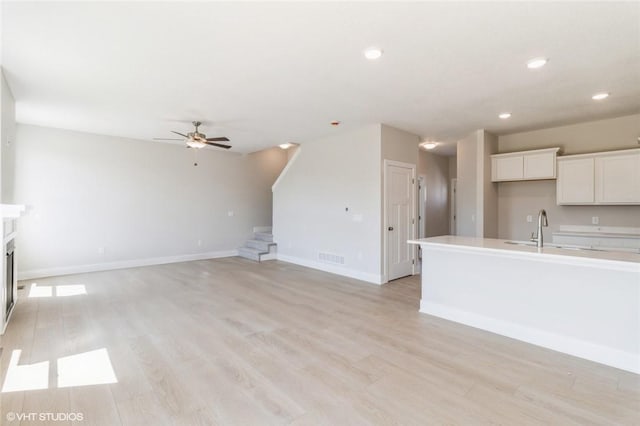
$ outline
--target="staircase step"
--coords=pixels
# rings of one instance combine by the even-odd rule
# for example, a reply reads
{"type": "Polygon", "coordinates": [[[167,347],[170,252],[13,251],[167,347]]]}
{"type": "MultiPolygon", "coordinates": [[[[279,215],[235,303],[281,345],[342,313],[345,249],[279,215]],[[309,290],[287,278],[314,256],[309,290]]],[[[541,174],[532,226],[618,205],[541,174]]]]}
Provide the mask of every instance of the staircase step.
{"type": "Polygon", "coordinates": [[[260,262],[260,255],[264,253],[263,251],[257,249],[246,247],[240,247],[238,250],[238,255],[241,257],[260,262]]]}
{"type": "Polygon", "coordinates": [[[270,246],[277,244],[272,242],[262,240],[258,240],[254,239],[255,240],[248,240],[245,244],[246,247],[252,248],[260,250],[264,252],[269,252],[270,250],[270,246]]]}
{"type": "Polygon", "coordinates": [[[271,242],[273,242],[273,236],[271,233],[261,232],[257,232],[253,234],[256,240],[271,242]]]}

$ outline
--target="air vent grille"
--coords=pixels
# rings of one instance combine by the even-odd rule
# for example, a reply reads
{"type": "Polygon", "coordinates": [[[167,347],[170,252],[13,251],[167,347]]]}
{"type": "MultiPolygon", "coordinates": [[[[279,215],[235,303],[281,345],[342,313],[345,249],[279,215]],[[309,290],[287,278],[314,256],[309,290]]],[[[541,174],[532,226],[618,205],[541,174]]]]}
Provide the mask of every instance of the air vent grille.
{"type": "Polygon", "coordinates": [[[344,257],[339,255],[323,252],[319,252],[318,254],[318,258],[320,262],[327,263],[338,264],[342,265],[346,262],[344,262],[344,257]]]}

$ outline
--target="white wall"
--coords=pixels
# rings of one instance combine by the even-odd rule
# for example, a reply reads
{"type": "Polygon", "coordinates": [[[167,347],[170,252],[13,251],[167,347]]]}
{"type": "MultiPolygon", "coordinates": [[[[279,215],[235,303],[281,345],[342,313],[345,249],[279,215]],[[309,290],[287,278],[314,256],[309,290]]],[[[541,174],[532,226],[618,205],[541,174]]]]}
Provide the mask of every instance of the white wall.
{"type": "Polygon", "coordinates": [[[453,155],[455,156],[447,157],[449,160],[449,178],[452,179],[457,177],[457,156],[453,155]]]}
{"type": "Polygon", "coordinates": [[[419,156],[418,174],[425,176],[426,197],[425,204],[425,215],[424,219],[425,229],[425,236],[428,237],[449,234],[449,225],[450,207],[449,203],[450,183],[450,158],[431,153],[420,149],[419,156]]]}
{"type": "MultiPolygon", "coordinates": [[[[546,240],[551,242],[551,233],[561,225],[591,225],[591,216],[598,216],[600,226],[613,226],[640,227],[640,206],[556,206],[556,181],[552,180],[522,182],[503,182],[498,184],[499,238],[526,240],[535,229],[536,223],[526,223],[526,216],[531,214],[535,218],[540,208],[546,209],[549,220],[549,228],[544,230],[546,240]]],[[[549,147],[562,147],[562,155],[634,148],[639,147],[637,139],[640,135],[640,114],[627,116],[514,134],[500,136],[498,142],[500,153],[549,147]]]]}
{"type": "Polygon", "coordinates": [[[456,199],[457,235],[492,238],[497,237],[498,206],[497,189],[491,181],[490,155],[497,151],[497,137],[483,130],[478,130],[457,142],[457,194],[456,199]]]}
{"type": "Polygon", "coordinates": [[[1,168],[1,203],[10,204],[14,203],[15,163],[15,136],[16,132],[15,111],[15,102],[10,89],[1,70],[0,71],[0,146],[1,168]]]}
{"type": "Polygon", "coordinates": [[[381,128],[381,141],[382,159],[397,161],[417,165],[418,161],[418,156],[420,137],[416,135],[393,127],[382,123],[381,128]]]}
{"type": "Polygon", "coordinates": [[[338,273],[371,282],[379,283],[381,279],[381,190],[381,125],[369,125],[352,131],[346,131],[302,144],[300,152],[274,190],[273,197],[273,233],[278,245],[278,258],[292,262],[338,273]],[[318,256],[319,251],[344,257],[344,265],[321,262],[318,256]]]}
{"type": "Polygon", "coordinates": [[[111,137],[18,124],[16,150],[16,199],[32,208],[31,213],[21,219],[17,243],[21,250],[19,272],[24,277],[97,269],[133,264],[139,261],[185,256],[208,257],[233,253],[251,233],[253,226],[269,225],[271,221],[271,185],[286,162],[286,153],[278,148],[244,156],[238,154],[207,149],[195,150],[176,145],[111,137]]]}
{"type": "Polygon", "coordinates": [[[498,137],[488,132],[482,131],[482,143],[479,147],[478,166],[482,168],[478,170],[478,182],[479,184],[477,201],[479,202],[478,211],[482,212],[481,220],[477,220],[477,235],[486,238],[498,238],[498,188],[497,184],[491,181],[491,155],[497,153],[498,149],[498,137]]]}
{"type": "Polygon", "coordinates": [[[456,211],[457,235],[464,236],[476,236],[477,198],[477,156],[478,132],[474,132],[469,135],[457,143],[457,184],[456,211]]]}
{"type": "Polygon", "coordinates": [[[498,141],[499,153],[561,146],[562,150],[561,155],[568,155],[601,151],[610,150],[637,148],[638,144],[637,138],[640,137],[640,114],[636,114],[614,118],[588,122],[499,136],[498,141]]]}

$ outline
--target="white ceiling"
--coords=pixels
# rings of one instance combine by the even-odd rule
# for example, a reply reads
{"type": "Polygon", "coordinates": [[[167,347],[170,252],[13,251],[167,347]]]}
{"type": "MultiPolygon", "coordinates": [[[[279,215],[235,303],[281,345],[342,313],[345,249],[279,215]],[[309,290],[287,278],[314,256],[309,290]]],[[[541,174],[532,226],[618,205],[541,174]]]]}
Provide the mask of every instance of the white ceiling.
{"type": "Polygon", "coordinates": [[[328,122],[340,119],[342,129],[379,121],[417,134],[424,138],[451,142],[481,127],[498,134],[640,112],[640,3],[550,3],[546,2],[482,3],[347,3],[333,2],[311,3],[132,2],[116,3],[3,2],[3,67],[17,102],[18,122],[141,139],[170,136],[169,130],[188,131],[194,118],[207,123],[200,129],[210,136],[228,135],[236,152],[248,152],[285,142],[303,142],[336,131],[328,122]],[[363,58],[362,49],[374,45],[384,49],[383,57],[374,63],[363,58]],[[526,68],[527,59],[540,56],[549,57],[548,66],[534,72],[526,68]],[[609,90],[611,97],[601,103],[591,100],[592,93],[609,90]],[[505,110],[514,113],[510,120],[500,120],[497,115],[505,110]]]}

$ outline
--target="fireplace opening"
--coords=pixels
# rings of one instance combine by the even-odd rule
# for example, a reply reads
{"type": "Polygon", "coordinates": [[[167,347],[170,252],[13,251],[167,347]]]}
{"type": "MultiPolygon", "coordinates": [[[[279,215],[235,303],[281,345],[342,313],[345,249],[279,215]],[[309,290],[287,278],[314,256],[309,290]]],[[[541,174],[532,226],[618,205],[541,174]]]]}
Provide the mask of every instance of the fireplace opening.
{"type": "Polygon", "coordinates": [[[6,259],[5,294],[6,307],[5,314],[5,321],[7,320],[10,314],[14,304],[15,283],[14,278],[14,240],[7,242],[6,249],[6,259]]]}

